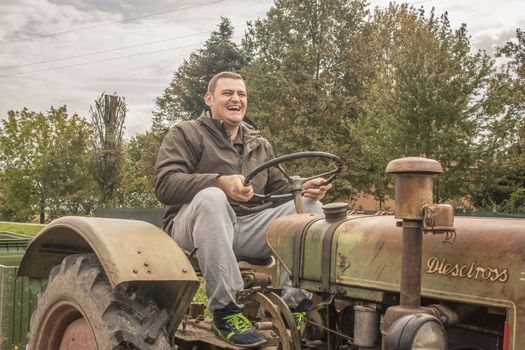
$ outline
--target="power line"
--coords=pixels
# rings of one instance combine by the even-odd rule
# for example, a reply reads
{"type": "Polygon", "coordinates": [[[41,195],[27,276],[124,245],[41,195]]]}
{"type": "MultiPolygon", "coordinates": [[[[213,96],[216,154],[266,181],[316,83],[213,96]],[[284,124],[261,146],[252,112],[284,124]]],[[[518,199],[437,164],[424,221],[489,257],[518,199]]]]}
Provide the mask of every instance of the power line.
{"type": "MultiPolygon", "coordinates": [[[[77,55],[59,58],[42,61],[31,63],[19,65],[0,67],[0,71],[3,70],[13,69],[30,66],[49,63],[67,60],[70,59],[90,56],[105,53],[127,49],[137,47],[145,46],[154,44],[173,40],[186,38],[203,34],[209,34],[210,30],[201,32],[169,38],[148,42],[126,46],[111,49],[95,51],[77,55]]],[[[236,25],[232,28],[243,27],[247,25],[236,25]]]]}
{"type": "MultiPolygon", "coordinates": [[[[19,75],[23,75],[33,73],[49,71],[62,69],[74,67],[79,66],[92,64],[105,62],[134,57],[148,55],[156,53],[179,49],[184,48],[191,47],[202,44],[202,41],[197,44],[193,43],[193,44],[186,45],[170,48],[151,51],[145,53],[141,53],[123,56],[100,60],[80,63],[68,65],[53,67],[45,69],[35,70],[23,72],[13,73],[2,75],[0,77],[1,78],[19,75]]],[[[231,38],[234,39],[239,38],[243,36],[236,36],[231,38]]]]}
{"type": "MultiPolygon", "coordinates": [[[[146,55],[172,50],[189,47],[195,46],[198,44],[191,44],[189,45],[180,46],[166,49],[157,50],[144,53],[122,56],[106,59],[94,61],[80,63],[61,66],[53,67],[45,69],[35,70],[23,72],[13,73],[2,75],[0,75],[0,78],[26,74],[56,70],[73,67],[111,61],[121,59],[133,57],[146,55]]],[[[202,42],[197,43],[201,44],[202,42]]]]}
{"type": "Polygon", "coordinates": [[[14,43],[26,41],[30,41],[35,39],[56,36],[65,34],[75,32],[116,24],[120,23],[124,23],[140,19],[161,15],[163,14],[175,12],[193,8],[223,2],[226,0],[215,0],[215,1],[188,6],[170,10],[154,13],[142,16],[133,17],[122,20],[105,23],[73,29],[70,30],[52,33],[35,35],[25,38],[4,42],[0,42],[0,46],[6,45],[14,43]]]}

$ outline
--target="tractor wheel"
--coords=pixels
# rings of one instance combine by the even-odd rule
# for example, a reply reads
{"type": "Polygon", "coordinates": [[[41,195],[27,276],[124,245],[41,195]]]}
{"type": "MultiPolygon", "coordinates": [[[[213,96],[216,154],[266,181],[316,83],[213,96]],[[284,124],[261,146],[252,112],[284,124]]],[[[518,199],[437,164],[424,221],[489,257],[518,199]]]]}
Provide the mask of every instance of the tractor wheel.
{"type": "Polygon", "coordinates": [[[27,349],[34,350],[93,350],[126,349],[162,350],[171,348],[166,337],[165,326],[168,316],[166,310],[160,310],[152,299],[143,294],[139,288],[124,282],[113,291],[102,267],[94,254],[70,255],[51,270],[48,282],[39,293],[38,306],[31,318],[29,343],[27,349]]]}

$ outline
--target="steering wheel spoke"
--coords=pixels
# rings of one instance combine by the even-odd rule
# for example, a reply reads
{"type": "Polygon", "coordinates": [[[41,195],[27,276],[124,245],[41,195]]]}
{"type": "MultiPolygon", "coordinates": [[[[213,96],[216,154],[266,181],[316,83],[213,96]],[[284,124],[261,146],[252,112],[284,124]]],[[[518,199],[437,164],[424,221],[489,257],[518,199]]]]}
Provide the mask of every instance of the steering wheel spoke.
{"type": "Polygon", "coordinates": [[[339,173],[338,169],[327,172],[301,179],[303,180],[303,183],[310,180],[317,178],[323,178],[328,177],[330,178],[326,179],[327,183],[329,183],[333,181],[339,174],[339,173]],[[334,177],[332,180],[331,177],[334,177]]]}
{"type": "MultiPolygon", "coordinates": [[[[268,161],[255,168],[251,173],[246,176],[245,180],[245,184],[248,184],[258,173],[271,167],[275,167],[280,171],[291,186],[291,193],[283,194],[254,194],[254,198],[263,203],[264,209],[268,208],[267,203],[272,203],[275,201],[283,201],[293,199],[293,192],[298,190],[304,182],[321,177],[328,177],[325,184],[328,184],[335,180],[341,171],[341,162],[338,156],[325,152],[321,152],[307,151],[305,152],[299,152],[275,158],[268,161]],[[316,158],[327,159],[333,161],[335,168],[329,171],[312,176],[307,177],[289,176],[281,165],[282,163],[304,158],[316,158]]],[[[259,207],[256,207],[254,211],[263,210],[259,207]]]]}
{"type": "Polygon", "coordinates": [[[284,169],[281,164],[278,164],[274,166],[285,176],[285,177],[289,182],[290,184],[293,180],[293,178],[288,175],[284,169]]]}

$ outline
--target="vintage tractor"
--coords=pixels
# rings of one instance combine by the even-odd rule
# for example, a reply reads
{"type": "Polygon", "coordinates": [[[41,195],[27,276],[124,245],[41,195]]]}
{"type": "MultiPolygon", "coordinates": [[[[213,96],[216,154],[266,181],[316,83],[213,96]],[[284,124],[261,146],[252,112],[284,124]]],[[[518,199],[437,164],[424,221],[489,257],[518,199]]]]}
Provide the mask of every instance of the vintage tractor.
{"type": "MultiPolygon", "coordinates": [[[[271,225],[267,233],[267,241],[275,257],[265,262],[239,262],[245,281],[245,290],[238,292],[238,300],[245,304],[246,312],[268,339],[267,349],[448,349],[452,350],[469,349],[500,350],[525,349],[525,334],[519,331],[525,323],[525,219],[465,218],[454,219],[452,206],[432,204],[432,175],[442,172],[439,162],[422,158],[403,158],[390,162],[386,171],[396,175],[396,201],[395,216],[369,215],[348,215],[346,204],[336,203],[325,205],[323,214],[299,214],[280,218],[271,225]],[[312,292],[313,305],[299,331],[288,308],[279,296],[279,275],[285,270],[291,275],[293,285],[312,292]]],[[[39,296],[38,306],[31,319],[29,350],[70,349],[172,349],[237,349],[217,339],[211,332],[209,320],[204,316],[202,304],[192,304],[192,298],[199,285],[198,264],[193,258],[194,252],[185,252],[159,228],[141,221],[77,217],[65,217],[52,222],[31,242],[20,265],[19,275],[49,279],[39,296]]],[[[300,184],[305,178],[287,177],[300,212],[300,184]]],[[[338,157],[328,155],[337,168],[323,174],[333,179],[339,171],[338,157]]],[[[262,171],[270,166],[279,166],[281,158],[255,170],[262,171]]]]}

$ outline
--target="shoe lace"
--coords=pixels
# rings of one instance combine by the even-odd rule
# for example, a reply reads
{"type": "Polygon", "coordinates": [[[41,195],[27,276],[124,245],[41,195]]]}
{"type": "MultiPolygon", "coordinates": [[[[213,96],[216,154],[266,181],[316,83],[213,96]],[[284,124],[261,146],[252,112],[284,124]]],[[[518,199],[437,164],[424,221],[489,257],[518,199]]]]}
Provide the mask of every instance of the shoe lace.
{"type": "Polygon", "coordinates": [[[227,316],[225,316],[224,319],[226,323],[234,327],[235,331],[240,333],[244,333],[251,330],[253,328],[253,324],[241,313],[236,313],[238,314],[234,314],[227,316]]]}
{"type": "Polygon", "coordinates": [[[293,312],[292,314],[296,323],[297,330],[298,328],[299,330],[301,326],[306,314],[305,312],[293,312]]]}

